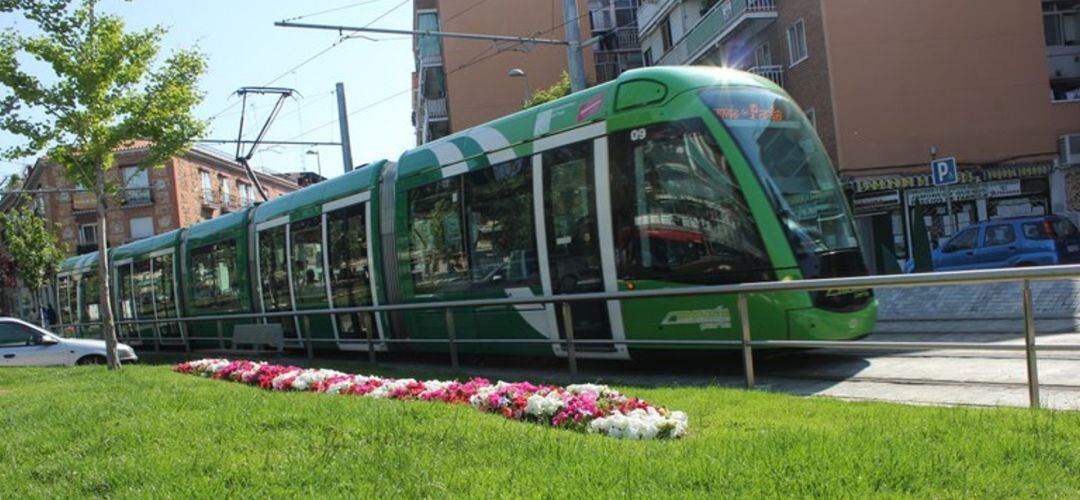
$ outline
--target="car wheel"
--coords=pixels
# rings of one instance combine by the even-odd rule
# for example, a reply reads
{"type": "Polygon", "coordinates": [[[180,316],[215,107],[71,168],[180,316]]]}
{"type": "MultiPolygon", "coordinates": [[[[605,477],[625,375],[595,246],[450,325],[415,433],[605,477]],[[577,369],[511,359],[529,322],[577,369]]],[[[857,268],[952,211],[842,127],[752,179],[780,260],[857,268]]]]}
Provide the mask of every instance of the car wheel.
{"type": "Polygon", "coordinates": [[[105,357],[100,355],[89,355],[78,359],[76,363],[78,365],[101,365],[106,364],[107,361],[105,357]]]}

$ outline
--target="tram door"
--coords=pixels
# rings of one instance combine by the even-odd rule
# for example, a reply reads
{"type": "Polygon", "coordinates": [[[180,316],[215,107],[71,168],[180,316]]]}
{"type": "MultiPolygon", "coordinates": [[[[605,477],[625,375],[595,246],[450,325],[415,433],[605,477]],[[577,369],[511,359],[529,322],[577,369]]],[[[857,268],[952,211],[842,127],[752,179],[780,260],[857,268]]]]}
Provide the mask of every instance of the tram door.
{"type": "MultiPolygon", "coordinates": [[[[372,248],[370,244],[371,209],[369,201],[370,193],[365,193],[324,205],[324,225],[326,229],[326,267],[329,278],[328,287],[330,308],[340,308],[377,304],[372,273],[372,248]]],[[[379,341],[378,319],[373,313],[344,313],[335,315],[333,319],[339,349],[345,350],[367,350],[367,328],[372,328],[371,335],[375,342],[376,351],[386,347],[379,341]]]]}
{"type": "MultiPolygon", "coordinates": [[[[541,255],[541,266],[547,268],[545,288],[553,295],[564,295],[599,292],[612,289],[613,283],[605,284],[604,243],[610,256],[611,235],[602,240],[601,223],[605,220],[610,234],[610,214],[598,213],[598,203],[596,146],[605,143],[606,139],[580,141],[545,151],[540,154],[543,196],[542,210],[544,230],[540,244],[546,246],[546,255],[541,255]]],[[[605,340],[613,338],[613,318],[621,331],[621,322],[618,318],[618,307],[601,301],[571,303],[573,333],[576,340],[605,340]]],[[[604,343],[579,344],[576,351],[586,353],[615,353],[616,345],[604,343]]],[[[560,338],[566,338],[561,305],[554,309],[560,338]]],[[[607,199],[606,183],[601,188],[607,199]]],[[[606,155],[606,145],[601,149],[606,155]]]]}
{"type": "MultiPolygon", "coordinates": [[[[257,230],[257,262],[261,288],[260,304],[263,312],[279,312],[293,310],[294,299],[292,295],[291,278],[292,271],[289,265],[291,254],[288,243],[290,230],[287,216],[263,224],[257,230]]],[[[299,346],[299,321],[291,317],[276,317],[263,319],[269,323],[281,323],[285,338],[290,346],[299,346]]]]}

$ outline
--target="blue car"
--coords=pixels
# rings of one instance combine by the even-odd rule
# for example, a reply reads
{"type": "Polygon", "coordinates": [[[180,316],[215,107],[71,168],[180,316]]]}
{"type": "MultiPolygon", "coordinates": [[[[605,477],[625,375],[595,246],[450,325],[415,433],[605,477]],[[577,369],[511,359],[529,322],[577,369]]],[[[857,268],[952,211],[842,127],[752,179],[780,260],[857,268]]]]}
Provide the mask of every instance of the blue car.
{"type": "MultiPolygon", "coordinates": [[[[965,228],[944,242],[932,252],[933,270],[946,271],[1074,263],[1080,262],[1080,232],[1072,222],[1061,216],[1050,215],[1044,216],[1003,219],[982,222],[965,228]]],[[[914,264],[910,259],[905,267],[905,272],[911,272],[914,264]]]]}

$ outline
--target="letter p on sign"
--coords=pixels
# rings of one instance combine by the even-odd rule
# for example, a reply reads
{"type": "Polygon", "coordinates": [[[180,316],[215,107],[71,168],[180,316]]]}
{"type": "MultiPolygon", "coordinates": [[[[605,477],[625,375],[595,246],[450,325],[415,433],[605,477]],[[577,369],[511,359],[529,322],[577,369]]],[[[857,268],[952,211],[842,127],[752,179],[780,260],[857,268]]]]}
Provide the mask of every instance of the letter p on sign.
{"type": "Polygon", "coordinates": [[[932,176],[932,181],[935,186],[948,185],[954,184],[958,182],[957,167],[956,159],[952,157],[935,160],[931,162],[932,176]]]}

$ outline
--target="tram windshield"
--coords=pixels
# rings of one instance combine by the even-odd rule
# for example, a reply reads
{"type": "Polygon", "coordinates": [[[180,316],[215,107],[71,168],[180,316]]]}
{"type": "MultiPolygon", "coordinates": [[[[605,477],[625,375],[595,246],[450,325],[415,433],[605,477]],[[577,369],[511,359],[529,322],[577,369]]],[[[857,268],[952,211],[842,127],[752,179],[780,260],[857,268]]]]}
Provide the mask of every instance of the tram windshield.
{"type": "Polygon", "coordinates": [[[812,125],[795,103],[781,95],[761,89],[709,89],[701,92],[702,98],[724,124],[762,180],[762,184],[772,197],[798,254],[822,254],[857,248],[857,241],[851,216],[830,161],[812,125]]]}

